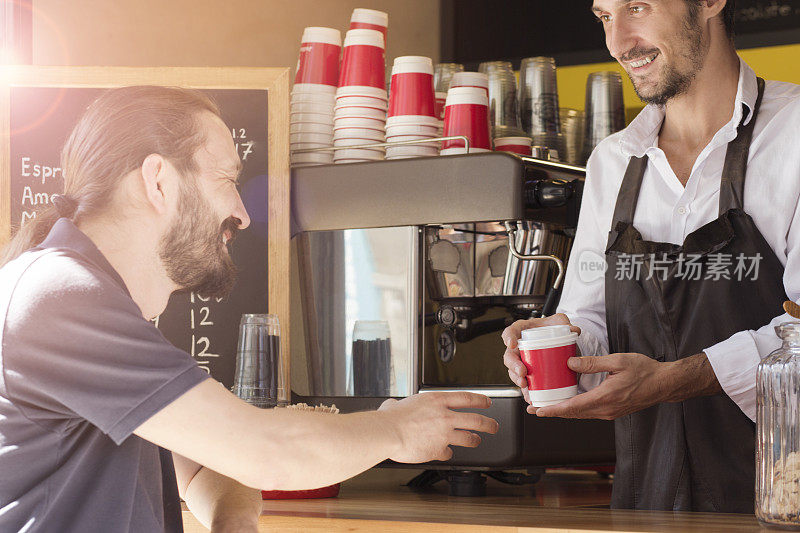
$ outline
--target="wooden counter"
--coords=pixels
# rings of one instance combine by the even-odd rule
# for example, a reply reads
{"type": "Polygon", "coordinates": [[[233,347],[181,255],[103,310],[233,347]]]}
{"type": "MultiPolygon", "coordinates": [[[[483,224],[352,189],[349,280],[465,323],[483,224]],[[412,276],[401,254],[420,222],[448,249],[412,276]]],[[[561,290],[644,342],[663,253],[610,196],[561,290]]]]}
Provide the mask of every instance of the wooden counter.
{"type": "MultiPolygon", "coordinates": [[[[419,470],[373,469],[343,484],[339,498],[311,500],[282,500],[264,501],[264,512],[260,521],[260,531],[315,532],[424,532],[481,533],[490,531],[544,533],[567,532],[716,532],[745,532],[762,531],[753,515],[746,515],[609,510],[611,482],[594,473],[572,472],[550,472],[534,486],[509,486],[490,479],[487,485],[487,496],[477,498],[449,497],[446,482],[439,482],[426,492],[415,492],[404,486],[419,470]]],[[[206,531],[187,510],[183,512],[186,533],[206,531]]]]}

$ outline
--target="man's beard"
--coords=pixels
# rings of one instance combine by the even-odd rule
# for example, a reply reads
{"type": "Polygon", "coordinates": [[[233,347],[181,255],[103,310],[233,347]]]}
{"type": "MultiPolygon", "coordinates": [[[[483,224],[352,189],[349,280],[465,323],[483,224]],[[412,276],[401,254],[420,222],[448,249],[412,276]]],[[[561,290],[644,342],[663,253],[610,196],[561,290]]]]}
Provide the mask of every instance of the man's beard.
{"type": "Polygon", "coordinates": [[[222,298],[228,296],[236,282],[237,269],[224,247],[222,238],[225,231],[229,232],[230,238],[228,244],[232,241],[238,230],[237,220],[233,217],[228,218],[218,227],[215,221],[216,217],[212,207],[202,196],[196,185],[182,185],[176,221],[172,229],[162,238],[159,253],[160,257],[168,275],[173,282],[180,287],[180,292],[195,292],[204,297],[222,298]]]}
{"type": "MultiPolygon", "coordinates": [[[[673,63],[664,66],[663,73],[664,77],[662,81],[652,94],[642,94],[633,77],[629,75],[637,95],[644,103],[663,106],[671,99],[684,93],[688,90],[698,71],[702,68],[707,50],[704,47],[702,40],[702,30],[699,23],[699,18],[696,13],[690,10],[677,40],[688,43],[688,49],[682,54],[683,58],[687,59],[690,66],[688,72],[680,72],[673,63]]],[[[659,50],[648,51],[640,49],[634,49],[625,54],[632,58],[649,56],[659,50]]]]}

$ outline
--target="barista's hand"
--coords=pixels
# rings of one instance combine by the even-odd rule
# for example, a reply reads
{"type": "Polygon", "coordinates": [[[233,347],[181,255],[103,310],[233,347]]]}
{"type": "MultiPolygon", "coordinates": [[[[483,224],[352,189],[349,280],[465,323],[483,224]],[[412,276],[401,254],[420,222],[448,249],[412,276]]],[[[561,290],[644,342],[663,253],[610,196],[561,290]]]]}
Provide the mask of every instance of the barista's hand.
{"type": "Polygon", "coordinates": [[[414,395],[401,400],[389,399],[382,404],[378,410],[391,417],[391,423],[398,433],[398,448],[389,458],[395,461],[406,463],[420,463],[435,460],[446,461],[452,457],[453,452],[450,446],[477,447],[482,440],[474,431],[495,434],[500,426],[495,420],[475,413],[457,412],[451,409],[487,409],[491,404],[490,398],[479,394],[464,392],[433,392],[414,395]]]}
{"type": "Polygon", "coordinates": [[[528,406],[528,412],[543,417],[554,417],[611,420],[649,407],[660,402],[669,401],[669,377],[670,363],[662,363],[640,353],[618,353],[604,356],[594,356],[570,358],[567,364],[574,371],[587,374],[603,372],[608,372],[608,376],[601,384],[589,391],[554,405],[540,408],[528,406]]]}
{"type": "Polygon", "coordinates": [[[505,329],[502,334],[502,338],[506,346],[506,348],[503,358],[505,366],[508,368],[509,377],[515,384],[521,388],[524,397],[527,403],[530,403],[527,385],[527,381],[525,377],[527,373],[526,368],[521,361],[517,344],[523,330],[542,326],[565,325],[570,325],[572,331],[580,334],[580,329],[576,326],[572,326],[567,316],[562,313],[558,313],[547,317],[516,321],[510,326],[505,329]]]}
{"type": "Polygon", "coordinates": [[[589,391],[554,405],[540,408],[528,407],[528,412],[547,417],[614,419],[649,407],[657,403],[683,401],[690,398],[724,393],[705,352],[671,362],[660,362],[640,353],[620,353],[608,355],[570,358],[567,365],[578,373],[590,373],[609,372],[608,376],[601,384],[589,391]]]}

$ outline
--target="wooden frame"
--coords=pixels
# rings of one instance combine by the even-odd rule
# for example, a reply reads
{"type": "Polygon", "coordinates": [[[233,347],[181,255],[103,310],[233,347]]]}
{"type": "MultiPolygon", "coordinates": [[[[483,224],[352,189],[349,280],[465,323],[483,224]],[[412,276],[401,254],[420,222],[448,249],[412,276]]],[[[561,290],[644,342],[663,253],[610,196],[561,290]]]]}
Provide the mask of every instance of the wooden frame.
{"type": "MultiPolygon", "coordinates": [[[[0,68],[0,245],[4,245],[11,235],[10,173],[10,88],[14,86],[33,87],[107,88],[140,84],[175,86],[203,89],[262,89],[268,91],[268,173],[269,177],[268,216],[268,300],[269,312],[278,315],[282,328],[282,350],[289,354],[289,333],[290,315],[289,311],[290,225],[289,109],[290,68],[188,67],[158,67],[150,68],[128,67],[64,67],[8,66],[0,68]]],[[[288,363],[283,369],[286,382],[290,383],[288,363]]]]}

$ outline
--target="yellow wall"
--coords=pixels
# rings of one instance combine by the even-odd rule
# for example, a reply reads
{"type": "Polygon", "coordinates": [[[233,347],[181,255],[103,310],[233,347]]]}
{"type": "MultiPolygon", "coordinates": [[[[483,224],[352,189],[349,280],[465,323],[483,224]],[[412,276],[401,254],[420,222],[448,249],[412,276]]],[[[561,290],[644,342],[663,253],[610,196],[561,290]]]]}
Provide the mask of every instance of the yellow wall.
{"type": "MultiPolygon", "coordinates": [[[[604,70],[613,70],[622,73],[625,104],[629,117],[642,107],[642,103],[635,94],[631,82],[620,65],[616,62],[609,62],[584,65],[559,67],[557,71],[559,92],[559,106],[564,107],[583,109],[585,105],[585,84],[589,73],[604,70]]],[[[785,81],[800,84],[800,69],[797,65],[800,61],[800,44],[777,46],[743,50],[739,51],[740,56],[755,70],[756,74],[766,79],[785,81]]]]}

